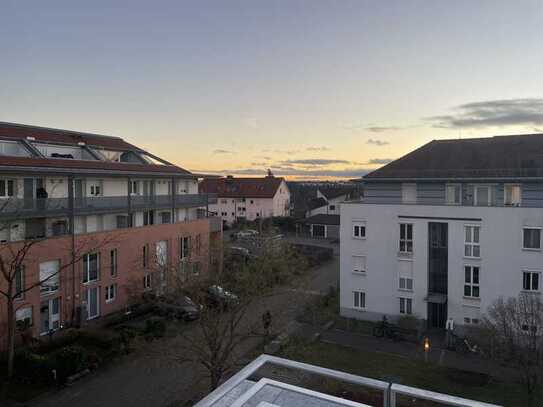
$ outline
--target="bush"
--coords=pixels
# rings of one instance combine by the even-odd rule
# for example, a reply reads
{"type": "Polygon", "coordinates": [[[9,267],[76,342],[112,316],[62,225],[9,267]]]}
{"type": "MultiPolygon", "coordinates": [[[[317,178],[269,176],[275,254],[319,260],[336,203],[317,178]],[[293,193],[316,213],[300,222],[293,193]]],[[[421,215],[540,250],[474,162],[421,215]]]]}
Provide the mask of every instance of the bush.
{"type": "Polygon", "coordinates": [[[154,316],[146,320],[145,337],[150,340],[157,338],[164,337],[166,330],[166,324],[164,318],[154,316]]]}
{"type": "Polygon", "coordinates": [[[62,348],[50,356],[54,359],[54,366],[57,371],[57,378],[60,383],[64,383],[69,376],[88,368],[89,364],[88,352],[80,346],[73,345],[62,348]]]}
{"type": "Polygon", "coordinates": [[[53,358],[49,355],[42,355],[26,350],[16,352],[15,357],[15,377],[17,381],[19,381],[30,384],[50,384],[54,383],[54,379],[52,371],[55,368],[53,358]]]}

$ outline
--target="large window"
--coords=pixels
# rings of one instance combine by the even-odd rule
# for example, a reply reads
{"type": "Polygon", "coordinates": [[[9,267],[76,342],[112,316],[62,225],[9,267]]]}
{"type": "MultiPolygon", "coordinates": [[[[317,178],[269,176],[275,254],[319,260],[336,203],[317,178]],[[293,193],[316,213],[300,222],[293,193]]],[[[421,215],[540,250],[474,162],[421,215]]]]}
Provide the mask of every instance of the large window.
{"type": "Polygon", "coordinates": [[[413,289],[413,278],[401,277],[399,279],[399,289],[401,290],[405,290],[412,291],[413,289]]]}
{"type": "Polygon", "coordinates": [[[109,303],[114,301],[116,297],[117,285],[118,284],[112,284],[110,285],[105,287],[105,299],[106,303],[109,303]]]}
{"type": "Polygon", "coordinates": [[[413,253],[413,224],[405,223],[400,223],[400,230],[399,249],[400,253],[413,253]]]}
{"type": "Polygon", "coordinates": [[[360,291],[353,291],[353,304],[354,308],[361,309],[365,309],[366,307],[366,300],[365,293],[360,291]]]}
{"type": "Polygon", "coordinates": [[[464,296],[469,297],[478,298],[480,297],[479,286],[480,270],[479,266],[466,265],[464,268],[464,272],[465,276],[464,281],[464,296]]]}
{"type": "Polygon", "coordinates": [[[179,240],[180,259],[185,259],[189,257],[190,251],[190,237],[181,237],[179,240]]]}
{"type": "Polygon", "coordinates": [[[538,271],[524,271],[523,274],[523,290],[526,291],[533,291],[537,292],[540,290],[540,286],[539,282],[540,278],[540,272],[538,271]]]}
{"type": "Polygon", "coordinates": [[[541,228],[536,228],[525,227],[523,230],[523,249],[541,249],[541,228]]]}
{"type": "Polygon", "coordinates": [[[408,298],[399,298],[400,304],[400,314],[405,314],[409,315],[412,314],[412,299],[408,298]]]}
{"type": "Polygon", "coordinates": [[[40,264],[39,268],[40,272],[40,291],[42,295],[52,293],[58,291],[60,278],[59,280],[60,260],[55,260],[41,263],[40,264]]]}
{"type": "Polygon", "coordinates": [[[89,253],[83,256],[83,282],[86,283],[91,282],[98,281],[99,277],[99,253],[89,253]]]}
{"type": "Polygon", "coordinates": [[[465,257],[476,258],[480,258],[481,255],[480,250],[480,226],[474,225],[465,225],[465,234],[464,255],[465,257]]]}
{"type": "Polygon", "coordinates": [[[142,265],[144,269],[148,268],[149,266],[149,246],[150,245],[146,244],[142,247],[142,265]]]}
{"type": "Polygon", "coordinates": [[[446,198],[447,204],[452,205],[459,205],[462,203],[461,188],[461,184],[447,184],[446,191],[446,198]]]}
{"type": "Polygon", "coordinates": [[[24,288],[24,267],[22,266],[17,266],[16,268],[14,282],[14,298],[17,299],[21,299],[23,298],[23,294],[22,292],[24,288]]]}
{"type": "Polygon", "coordinates": [[[364,239],[366,236],[366,225],[364,221],[353,221],[353,238],[358,239],[364,239]]]}
{"type": "Polygon", "coordinates": [[[521,186],[517,184],[504,184],[504,205],[509,206],[519,206],[521,202],[521,186]]]}
{"type": "Polygon", "coordinates": [[[12,180],[0,179],[0,198],[4,198],[13,197],[15,194],[15,187],[16,183],[15,180],[12,180]]]}

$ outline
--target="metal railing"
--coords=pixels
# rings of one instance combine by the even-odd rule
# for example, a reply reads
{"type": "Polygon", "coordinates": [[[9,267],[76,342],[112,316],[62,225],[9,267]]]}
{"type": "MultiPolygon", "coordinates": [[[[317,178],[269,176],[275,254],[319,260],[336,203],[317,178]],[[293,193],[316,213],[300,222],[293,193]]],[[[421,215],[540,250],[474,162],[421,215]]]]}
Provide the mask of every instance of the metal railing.
{"type": "MultiPolygon", "coordinates": [[[[500,407],[496,405],[425,390],[413,387],[396,384],[360,376],[304,363],[267,355],[261,355],[196,404],[195,407],[211,407],[220,405],[221,399],[225,398],[231,391],[254,374],[266,364],[293,369],[301,372],[310,373],[372,389],[382,393],[382,407],[395,407],[400,406],[398,399],[402,396],[408,396],[411,400],[424,400],[437,403],[444,406],[469,407],[500,407]]],[[[297,387],[298,392],[303,393],[303,388],[297,387]]],[[[247,392],[251,392],[250,388],[247,392]]]]}
{"type": "MultiPolygon", "coordinates": [[[[180,208],[203,207],[218,201],[215,194],[179,194],[173,200],[171,195],[137,196],[121,196],[77,197],[73,199],[73,210],[75,215],[80,215],[104,212],[128,212],[129,208],[133,210],[154,209],[180,208]]],[[[11,198],[0,201],[0,219],[28,218],[35,217],[68,216],[71,211],[70,198],[41,198],[35,199],[11,198]]]]}

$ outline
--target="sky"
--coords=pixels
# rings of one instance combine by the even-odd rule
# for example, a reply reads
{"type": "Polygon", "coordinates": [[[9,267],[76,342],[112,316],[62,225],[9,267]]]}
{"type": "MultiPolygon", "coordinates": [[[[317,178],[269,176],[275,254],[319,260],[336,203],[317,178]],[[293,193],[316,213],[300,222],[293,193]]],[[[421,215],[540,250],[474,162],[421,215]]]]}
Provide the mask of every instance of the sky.
{"type": "Polygon", "coordinates": [[[99,1],[33,1],[3,0],[0,10],[0,120],[118,136],[192,171],[246,176],[263,174],[270,167],[275,174],[294,179],[338,179],[358,177],[434,139],[543,132],[543,3],[539,0],[509,1],[443,1],[295,0],[99,1]]]}

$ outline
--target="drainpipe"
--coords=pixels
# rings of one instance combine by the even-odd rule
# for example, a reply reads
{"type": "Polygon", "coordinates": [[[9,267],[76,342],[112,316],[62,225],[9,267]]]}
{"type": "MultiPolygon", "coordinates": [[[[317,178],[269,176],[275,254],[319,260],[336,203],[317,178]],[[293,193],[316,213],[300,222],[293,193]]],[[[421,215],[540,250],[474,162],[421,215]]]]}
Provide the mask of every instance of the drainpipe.
{"type": "Polygon", "coordinates": [[[71,322],[72,327],[75,321],[76,313],[76,276],[75,253],[75,222],[74,199],[75,199],[74,192],[74,183],[75,181],[73,175],[68,176],[68,192],[69,214],[69,232],[71,236],[71,241],[72,283],[72,299],[71,322]]]}
{"type": "Polygon", "coordinates": [[[177,191],[176,185],[176,181],[175,177],[172,177],[171,180],[171,192],[170,190],[171,195],[171,199],[172,217],[172,224],[176,223],[177,221],[176,217],[177,215],[176,210],[176,206],[175,202],[176,198],[176,189],[177,191]]]}
{"type": "Polygon", "coordinates": [[[132,188],[131,182],[131,178],[129,177],[127,177],[127,207],[129,219],[129,227],[133,227],[132,217],[131,200],[131,186],[132,188]]]}

